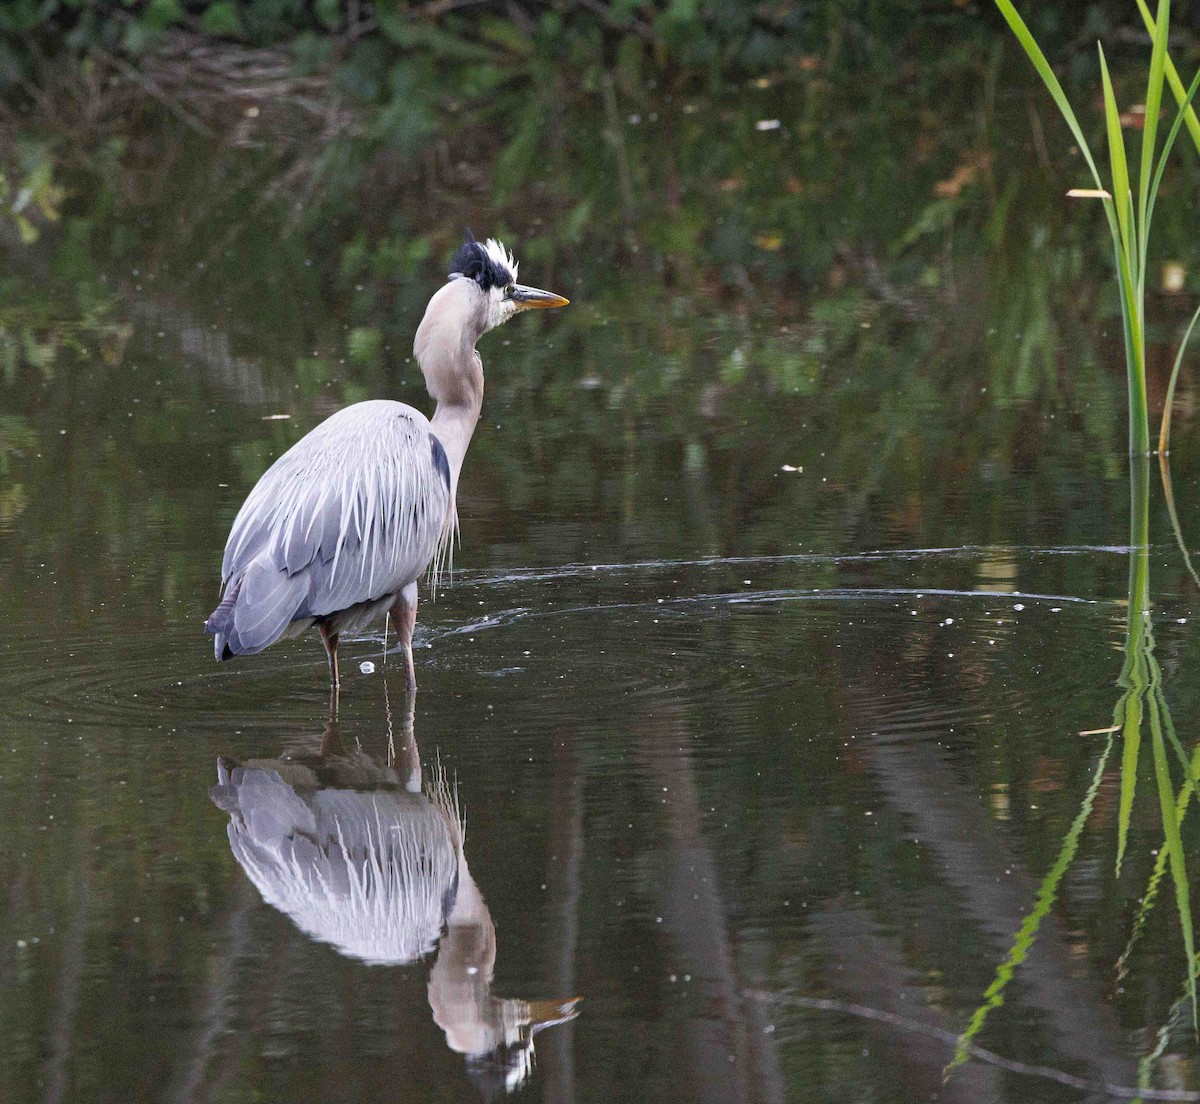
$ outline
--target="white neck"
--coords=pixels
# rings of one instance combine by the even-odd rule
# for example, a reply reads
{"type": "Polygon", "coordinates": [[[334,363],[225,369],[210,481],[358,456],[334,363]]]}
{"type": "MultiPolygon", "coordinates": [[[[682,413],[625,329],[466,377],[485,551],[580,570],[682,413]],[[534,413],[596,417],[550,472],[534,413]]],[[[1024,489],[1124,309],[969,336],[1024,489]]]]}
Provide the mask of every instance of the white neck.
{"type": "Polygon", "coordinates": [[[479,304],[473,296],[473,281],[455,279],[443,286],[431,299],[414,340],[414,354],[425,378],[428,392],[437,402],[431,425],[446,451],[451,475],[451,495],[454,500],[463,461],[482,408],[484,381],[482,363],[473,345],[487,328],[479,312],[479,304]]]}
{"type": "Polygon", "coordinates": [[[444,447],[449,465],[451,480],[451,498],[455,500],[460,471],[474,430],[480,415],[482,403],[482,386],[480,386],[477,402],[472,405],[461,405],[438,402],[430,424],[433,431],[444,447]]]}

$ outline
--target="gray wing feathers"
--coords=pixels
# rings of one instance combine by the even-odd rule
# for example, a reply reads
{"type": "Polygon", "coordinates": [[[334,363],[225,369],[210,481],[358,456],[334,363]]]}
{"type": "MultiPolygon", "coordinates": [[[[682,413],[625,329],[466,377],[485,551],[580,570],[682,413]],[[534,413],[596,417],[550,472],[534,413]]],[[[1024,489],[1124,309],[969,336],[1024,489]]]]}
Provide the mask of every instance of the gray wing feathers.
{"type": "Polygon", "coordinates": [[[241,579],[232,619],[232,629],[226,642],[235,654],[253,654],[268,646],[280,637],[304,600],[307,585],[302,575],[288,575],[261,561],[253,562],[241,579]]]}
{"type": "Polygon", "coordinates": [[[450,507],[449,489],[435,462],[428,422],[419,412],[403,404],[382,400],[357,404],[335,414],[302,439],[268,469],[241,508],[230,533],[221,570],[227,591],[238,588],[233,620],[242,644],[264,641],[244,650],[259,650],[275,640],[294,618],[322,616],[391,593],[418,578],[432,559],[447,530],[450,507]]]}

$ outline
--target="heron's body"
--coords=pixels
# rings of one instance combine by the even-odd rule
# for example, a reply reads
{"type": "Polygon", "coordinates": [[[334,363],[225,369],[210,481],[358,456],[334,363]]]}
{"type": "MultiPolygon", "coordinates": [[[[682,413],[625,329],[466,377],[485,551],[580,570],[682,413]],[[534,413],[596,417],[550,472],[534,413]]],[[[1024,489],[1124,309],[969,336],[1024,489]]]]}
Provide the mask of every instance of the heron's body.
{"type": "Polygon", "coordinates": [[[228,617],[213,626],[222,658],[257,653],[282,637],[297,636],[320,619],[334,635],[363,629],[391,609],[404,589],[417,582],[452,532],[450,473],[446,454],[423,413],[397,401],[377,400],[355,404],[329,417],[278,459],[262,477],[240,509],[228,539],[222,569],[228,617]]]}
{"type": "Polygon", "coordinates": [[[497,242],[482,246],[469,238],[455,259],[450,281],[433,296],[417,333],[413,349],[437,406],[432,421],[410,405],[388,400],[360,402],[334,414],[301,439],[266,471],[239,510],[227,542],[222,567],[223,599],[206,622],[218,661],[254,653],[316,625],[327,648],[334,690],[338,684],[336,648],[341,633],[359,631],[393,612],[406,658],[408,683],[415,686],[411,649],[419,577],[431,566],[435,579],[457,528],[455,501],[459,473],[483,403],[483,367],[474,346],[481,334],[527,307],[564,305],[562,297],[514,284],[516,264],[497,242]]]}

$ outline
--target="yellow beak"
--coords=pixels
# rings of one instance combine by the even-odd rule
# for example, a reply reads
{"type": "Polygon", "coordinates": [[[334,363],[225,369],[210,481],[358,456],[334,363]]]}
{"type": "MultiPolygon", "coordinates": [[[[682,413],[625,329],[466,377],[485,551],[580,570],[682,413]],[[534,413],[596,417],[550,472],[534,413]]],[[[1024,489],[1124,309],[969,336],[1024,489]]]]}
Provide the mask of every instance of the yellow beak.
{"type": "Polygon", "coordinates": [[[517,284],[506,298],[515,302],[519,310],[554,308],[561,307],[569,304],[569,299],[548,291],[517,284]]]}

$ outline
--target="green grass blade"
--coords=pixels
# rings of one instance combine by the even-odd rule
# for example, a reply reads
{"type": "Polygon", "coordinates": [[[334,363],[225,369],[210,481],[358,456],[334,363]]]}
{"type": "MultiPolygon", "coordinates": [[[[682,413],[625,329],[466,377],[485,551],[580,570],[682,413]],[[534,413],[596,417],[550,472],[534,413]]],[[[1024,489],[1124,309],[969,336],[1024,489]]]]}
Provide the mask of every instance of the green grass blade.
{"type": "Polygon", "coordinates": [[[1186,864],[1176,807],[1176,797],[1170,775],[1160,716],[1159,695],[1150,696],[1150,721],[1156,782],[1158,791],[1169,865],[1175,887],[1177,905],[1185,947],[1187,966],[1188,991],[1192,1005],[1194,1027],[1198,1024],[1197,1007],[1194,935],[1191,914],[1186,864]]]}
{"type": "Polygon", "coordinates": [[[1170,432],[1174,395],[1184,355],[1193,331],[1200,316],[1200,306],[1193,314],[1175,357],[1164,402],[1158,445],[1160,455],[1166,455],[1169,450],[1170,432]]]}
{"type": "Polygon", "coordinates": [[[1192,111],[1192,105],[1200,86],[1200,72],[1199,70],[1182,99],[1166,141],[1160,152],[1149,197],[1146,216],[1146,224],[1148,229],[1152,222],[1154,207],[1161,187],[1161,183],[1167,162],[1176,140],[1182,124],[1187,117],[1187,113],[1192,111]]]}
{"type": "MultiPolygon", "coordinates": [[[[1106,125],[1113,185],[1112,192],[1119,227],[1122,246],[1128,256],[1131,252],[1131,222],[1129,177],[1123,131],[1103,47],[1097,43],[1103,87],[1106,125]]],[[[1132,266],[1137,267],[1136,257],[1132,266]]]]}
{"type": "Polygon", "coordinates": [[[1106,190],[1091,152],[1068,99],[1057,78],[1032,34],[1010,0],[995,0],[998,7],[1053,98],[1069,128],[1090,170],[1097,189],[1106,190]]]}
{"type": "Polygon", "coordinates": [[[1159,0],[1157,17],[1152,32],[1152,54],[1145,101],[1145,113],[1141,147],[1138,207],[1139,217],[1139,254],[1144,260],[1138,271],[1139,299],[1144,290],[1146,248],[1149,234],[1149,221],[1146,217],[1155,157],[1155,150],[1164,79],[1170,16],[1170,0],[1159,0]]]}
{"type": "MultiPolygon", "coordinates": [[[[1182,104],[1185,97],[1184,84],[1168,52],[1165,58],[1165,67],[1167,82],[1171,88],[1177,102],[1182,104]]],[[[1189,106],[1186,113],[1185,122],[1197,151],[1200,152],[1200,118],[1193,107],[1189,106]]],[[[1138,5],[1148,32],[1154,33],[1155,21],[1150,12],[1145,0],[1137,0],[1138,5]]]]}
{"type": "MultiPolygon", "coordinates": [[[[1129,419],[1129,452],[1135,456],[1147,456],[1150,450],[1145,374],[1142,303],[1127,256],[1121,246],[1115,216],[1110,215],[1110,224],[1118,270],[1119,286],[1126,345],[1129,419]]],[[[1106,209],[1111,209],[1111,201],[1106,201],[1106,209]]]]}

